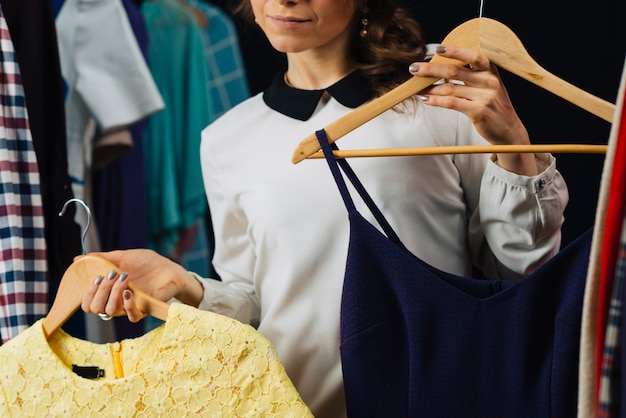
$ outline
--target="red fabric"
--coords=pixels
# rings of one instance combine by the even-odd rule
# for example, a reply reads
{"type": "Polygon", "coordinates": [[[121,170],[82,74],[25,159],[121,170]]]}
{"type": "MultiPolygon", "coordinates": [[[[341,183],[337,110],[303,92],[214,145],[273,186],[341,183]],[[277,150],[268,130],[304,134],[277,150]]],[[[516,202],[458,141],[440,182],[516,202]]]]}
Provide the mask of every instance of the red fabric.
{"type": "Polygon", "coordinates": [[[609,191],[605,226],[600,257],[600,275],[598,305],[598,325],[596,351],[596,402],[598,402],[598,397],[602,366],[606,326],[617,255],[622,227],[626,197],[626,106],[622,105],[620,117],[618,123],[617,141],[609,191]]]}

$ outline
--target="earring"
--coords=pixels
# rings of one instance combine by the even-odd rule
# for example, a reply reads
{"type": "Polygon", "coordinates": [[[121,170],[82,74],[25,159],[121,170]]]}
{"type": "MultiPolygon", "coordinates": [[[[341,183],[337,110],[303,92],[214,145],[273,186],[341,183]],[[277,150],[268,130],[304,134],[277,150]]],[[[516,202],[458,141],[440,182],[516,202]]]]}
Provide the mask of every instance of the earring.
{"type": "Polygon", "coordinates": [[[360,35],[363,39],[367,34],[368,18],[362,18],[361,22],[362,24],[362,28],[360,32],[360,35]]]}
{"type": "Polygon", "coordinates": [[[369,22],[367,16],[368,12],[367,8],[366,10],[365,8],[363,17],[361,20],[362,27],[361,28],[360,35],[363,39],[367,34],[368,32],[367,30],[368,24],[369,22]]]}

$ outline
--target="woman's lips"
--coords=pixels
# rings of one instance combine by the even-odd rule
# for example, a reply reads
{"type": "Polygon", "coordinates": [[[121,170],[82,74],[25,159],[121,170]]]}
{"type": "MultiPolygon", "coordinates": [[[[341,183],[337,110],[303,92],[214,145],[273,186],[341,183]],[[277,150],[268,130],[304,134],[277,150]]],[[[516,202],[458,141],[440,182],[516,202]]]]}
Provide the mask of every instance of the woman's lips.
{"type": "Polygon", "coordinates": [[[296,28],[300,26],[305,23],[309,22],[309,20],[300,18],[293,17],[279,16],[270,16],[270,18],[278,27],[290,29],[291,28],[296,28]]]}

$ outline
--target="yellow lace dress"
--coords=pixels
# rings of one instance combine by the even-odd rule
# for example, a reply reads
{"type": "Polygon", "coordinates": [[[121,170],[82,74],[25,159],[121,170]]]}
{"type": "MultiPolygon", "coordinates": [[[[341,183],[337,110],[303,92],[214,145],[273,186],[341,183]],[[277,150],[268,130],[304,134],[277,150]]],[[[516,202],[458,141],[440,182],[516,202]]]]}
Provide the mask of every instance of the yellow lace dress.
{"type": "Polygon", "coordinates": [[[0,348],[0,417],[176,417],[195,416],[218,417],[307,417],[312,416],[288,377],[271,343],[253,328],[226,317],[176,303],[170,306],[167,321],[157,328],[138,338],[107,344],[97,344],[75,338],[60,329],[46,340],[40,320],[0,348]],[[72,370],[73,365],[82,367],[82,376],[72,370]],[[85,371],[94,375],[85,378],[85,371]]]}

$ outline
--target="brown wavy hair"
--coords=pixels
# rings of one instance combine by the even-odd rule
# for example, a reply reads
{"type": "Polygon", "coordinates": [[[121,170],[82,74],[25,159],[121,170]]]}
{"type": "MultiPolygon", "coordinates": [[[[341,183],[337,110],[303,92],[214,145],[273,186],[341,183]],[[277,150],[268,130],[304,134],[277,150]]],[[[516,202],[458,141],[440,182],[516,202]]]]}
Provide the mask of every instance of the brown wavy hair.
{"type": "MultiPolygon", "coordinates": [[[[410,63],[424,59],[426,52],[426,48],[419,25],[408,12],[399,7],[396,0],[353,0],[356,12],[352,22],[353,27],[349,50],[358,69],[362,71],[378,95],[382,95],[411,77],[407,69],[410,63]],[[363,18],[367,19],[367,32],[366,36],[360,36],[363,18]]],[[[233,9],[236,15],[241,16],[246,22],[254,23],[253,11],[249,0],[240,0],[235,4],[233,9]]]]}

